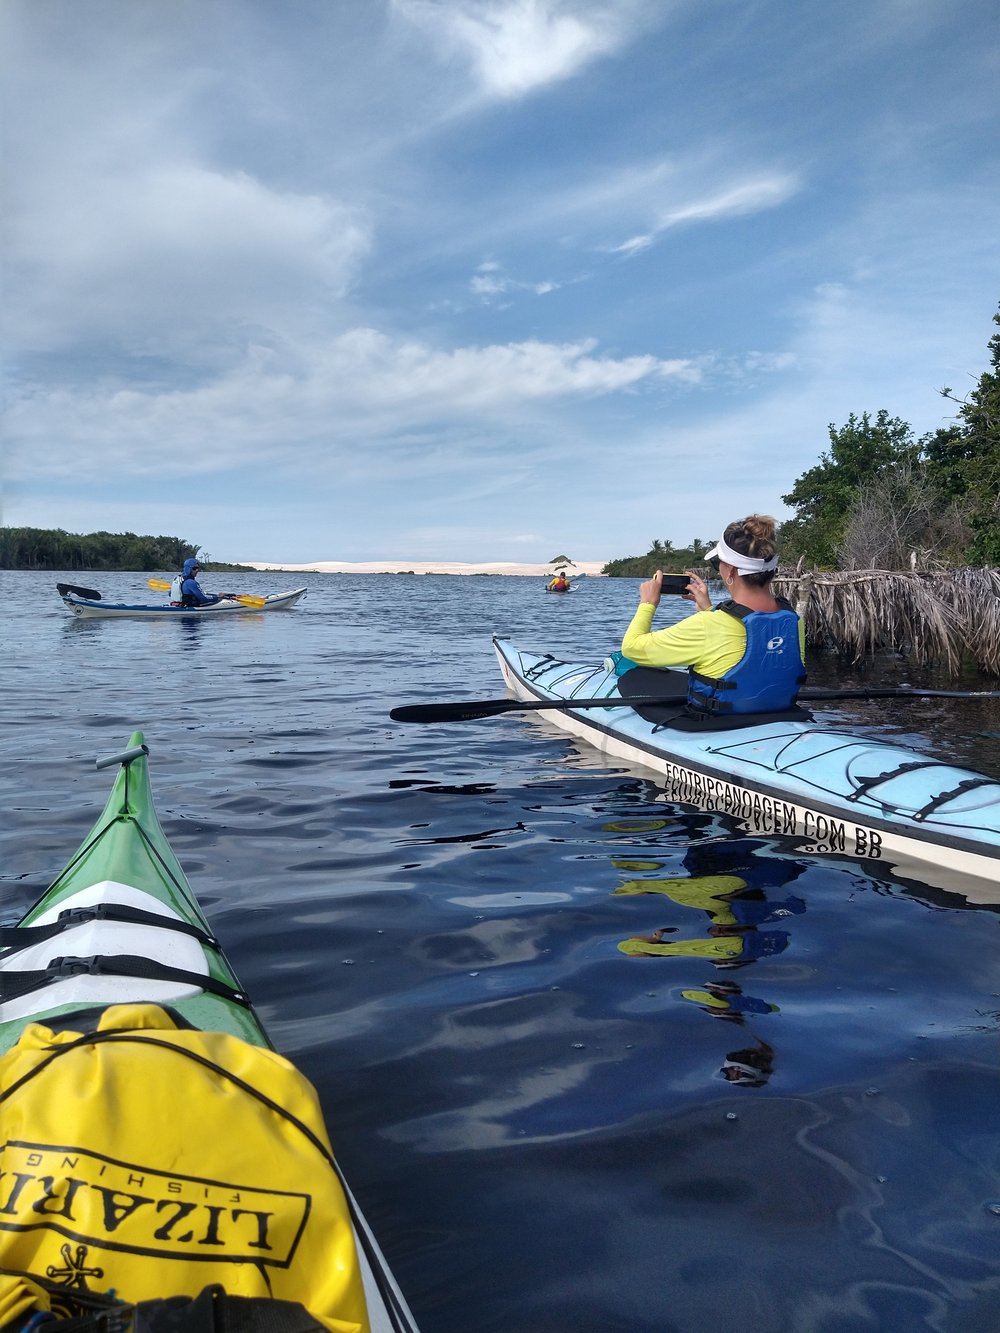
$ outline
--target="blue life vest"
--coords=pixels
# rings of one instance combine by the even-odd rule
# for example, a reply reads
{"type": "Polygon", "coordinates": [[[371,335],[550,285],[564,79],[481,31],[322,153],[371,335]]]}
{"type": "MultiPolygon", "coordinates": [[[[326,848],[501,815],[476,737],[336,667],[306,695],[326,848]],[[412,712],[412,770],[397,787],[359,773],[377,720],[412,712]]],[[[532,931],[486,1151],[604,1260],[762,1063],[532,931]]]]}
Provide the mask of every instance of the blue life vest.
{"type": "Polygon", "coordinates": [[[716,610],[742,619],[746,632],[746,647],[743,657],[720,678],[712,678],[690,669],[689,674],[687,708],[689,713],[706,714],[732,713],[741,714],[785,711],[795,704],[799,687],[806,679],[799,643],[799,618],[785,599],[777,599],[780,610],[773,612],[756,612],[733,601],[721,604],[716,610]]]}

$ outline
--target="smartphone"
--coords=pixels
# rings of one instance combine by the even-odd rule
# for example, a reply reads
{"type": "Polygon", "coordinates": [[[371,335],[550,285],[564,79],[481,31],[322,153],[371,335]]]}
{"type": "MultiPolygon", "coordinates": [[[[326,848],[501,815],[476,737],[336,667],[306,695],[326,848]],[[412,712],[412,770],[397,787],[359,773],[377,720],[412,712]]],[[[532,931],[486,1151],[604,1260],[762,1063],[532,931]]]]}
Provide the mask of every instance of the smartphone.
{"type": "Polygon", "coordinates": [[[686,593],[690,582],[690,576],[686,574],[662,574],[662,594],[667,595],[676,595],[686,593]]]}

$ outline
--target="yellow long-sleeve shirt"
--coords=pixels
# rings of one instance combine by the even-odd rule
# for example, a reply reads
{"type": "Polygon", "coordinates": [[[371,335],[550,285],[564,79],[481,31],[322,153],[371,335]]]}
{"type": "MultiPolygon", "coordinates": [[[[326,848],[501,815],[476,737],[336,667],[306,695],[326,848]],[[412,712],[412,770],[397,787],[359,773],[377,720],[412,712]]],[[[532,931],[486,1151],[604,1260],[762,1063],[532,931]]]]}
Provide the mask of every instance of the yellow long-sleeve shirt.
{"type": "MultiPolygon", "coordinates": [[[[746,630],[741,620],[720,610],[698,611],[675,624],[657,631],[651,629],[655,608],[650,604],[641,602],[623,638],[621,651],[631,661],[645,667],[692,667],[701,674],[715,678],[720,677],[742,659],[746,649],[746,630]]],[[[800,619],[798,628],[800,652],[805,660],[805,625],[800,619]]]]}

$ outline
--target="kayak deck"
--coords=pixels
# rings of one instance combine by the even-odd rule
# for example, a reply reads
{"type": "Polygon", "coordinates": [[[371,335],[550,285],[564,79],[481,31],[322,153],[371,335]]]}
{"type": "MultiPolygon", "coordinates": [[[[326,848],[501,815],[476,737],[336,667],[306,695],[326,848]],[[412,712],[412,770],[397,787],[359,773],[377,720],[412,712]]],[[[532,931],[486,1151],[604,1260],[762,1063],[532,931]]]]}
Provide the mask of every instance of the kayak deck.
{"type": "Polygon", "coordinates": [[[196,1028],[229,1032],[255,1044],[270,1045],[221,949],[162,830],[153,805],[142,734],[135,731],[106,805],[82,845],[42,898],[18,924],[18,946],[0,955],[0,1050],[8,1048],[28,1019],[46,1021],[67,1012],[138,1000],[171,1006],[196,1028]]]}
{"type": "MultiPolygon", "coordinates": [[[[755,832],[805,834],[814,849],[898,863],[901,874],[929,865],[952,880],[940,886],[966,889],[965,876],[994,883],[1000,873],[1000,781],[899,746],[806,721],[777,721],[731,730],[684,731],[645,720],[623,699],[620,707],[573,711],[571,707],[545,712],[550,721],[605,752],[651,768],[665,778],[667,798],[734,815],[747,821],[755,832]]],[[[548,655],[520,650],[499,636],[492,641],[508,688],[520,699],[618,698],[618,678],[611,667],[561,661],[548,655]]]]}

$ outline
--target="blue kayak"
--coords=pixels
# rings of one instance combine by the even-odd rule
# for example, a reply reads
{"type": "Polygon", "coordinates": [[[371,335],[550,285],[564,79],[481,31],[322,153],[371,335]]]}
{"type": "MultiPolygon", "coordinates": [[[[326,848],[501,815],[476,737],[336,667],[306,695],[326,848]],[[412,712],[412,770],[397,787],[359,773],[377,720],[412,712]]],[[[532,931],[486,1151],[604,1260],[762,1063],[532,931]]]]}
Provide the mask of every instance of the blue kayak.
{"type": "Polygon", "coordinates": [[[884,863],[899,874],[982,901],[997,902],[1000,876],[1000,781],[897,745],[866,738],[811,720],[771,720],[737,729],[682,729],[645,718],[623,698],[613,665],[572,662],[515,647],[506,637],[492,640],[505,682],[518,700],[566,700],[568,706],[544,710],[544,718],[605,753],[655,771],[662,781],[666,799],[733,816],[755,834],[804,837],[804,849],[884,863]],[[622,700],[605,708],[572,708],[573,698],[622,700]]]}

